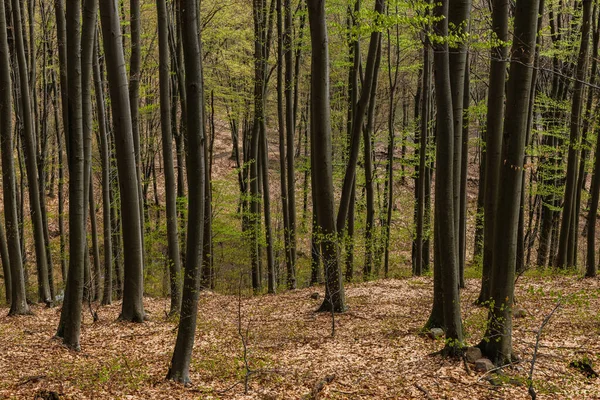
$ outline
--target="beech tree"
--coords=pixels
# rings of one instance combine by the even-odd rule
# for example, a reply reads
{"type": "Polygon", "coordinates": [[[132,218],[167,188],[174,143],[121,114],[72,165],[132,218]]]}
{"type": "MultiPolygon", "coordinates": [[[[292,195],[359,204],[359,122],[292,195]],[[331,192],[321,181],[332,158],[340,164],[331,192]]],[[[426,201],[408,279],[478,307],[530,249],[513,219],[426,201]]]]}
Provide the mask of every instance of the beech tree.
{"type": "Polygon", "coordinates": [[[167,378],[186,384],[190,382],[189,371],[195,336],[200,286],[200,269],[203,249],[205,185],[205,169],[204,150],[205,142],[203,112],[202,48],[200,39],[198,7],[195,0],[183,0],[181,8],[182,32],[182,40],[185,68],[185,83],[187,110],[186,126],[188,157],[188,213],[187,246],[183,285],[182,303],[176,342],[167,378]]]}

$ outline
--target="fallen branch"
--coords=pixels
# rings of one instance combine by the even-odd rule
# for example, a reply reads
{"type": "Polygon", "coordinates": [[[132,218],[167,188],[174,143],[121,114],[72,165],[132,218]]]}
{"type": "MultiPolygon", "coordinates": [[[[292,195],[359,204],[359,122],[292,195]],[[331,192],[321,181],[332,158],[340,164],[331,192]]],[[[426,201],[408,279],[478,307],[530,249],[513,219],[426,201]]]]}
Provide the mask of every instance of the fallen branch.
{"type": "Polygon", "coordinates": [[[562,304],[562,299],[560,299],[550,313],[545,317],[537,333],[535,346],[528,378],[529,385],[528,388],[528,392],[532,400],[536,400],[536,394],[535,390],[533,386],[533,375],[535,364],[537,357],[542,331],[549,321],[555,312],[559,309],[562,304]]]}
{"type": "Polygon", "coordinates": [[[434,400],[432,396],[430,395],[428,391],[418,384],[416,383],[414,384],[417,389],[423,393],[427,400],[434,400]]]}

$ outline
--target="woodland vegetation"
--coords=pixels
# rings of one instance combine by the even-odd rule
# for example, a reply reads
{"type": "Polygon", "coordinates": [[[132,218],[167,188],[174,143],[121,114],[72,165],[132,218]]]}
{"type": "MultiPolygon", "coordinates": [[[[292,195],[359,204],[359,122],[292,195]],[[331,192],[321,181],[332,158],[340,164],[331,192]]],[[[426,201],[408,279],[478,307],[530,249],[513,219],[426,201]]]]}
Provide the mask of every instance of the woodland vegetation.
{"type": "Polygon", "coordinates": [[[0,196],[0,305],[7,308],[0,321],[0,396],[8,398],[449,398],[599,398],[595,361],[599,361],[600,295],[596,232],[600,194],[600,4],[599,0],[5,0],[0,3],[0,145],[2,190],[0,196]]]}

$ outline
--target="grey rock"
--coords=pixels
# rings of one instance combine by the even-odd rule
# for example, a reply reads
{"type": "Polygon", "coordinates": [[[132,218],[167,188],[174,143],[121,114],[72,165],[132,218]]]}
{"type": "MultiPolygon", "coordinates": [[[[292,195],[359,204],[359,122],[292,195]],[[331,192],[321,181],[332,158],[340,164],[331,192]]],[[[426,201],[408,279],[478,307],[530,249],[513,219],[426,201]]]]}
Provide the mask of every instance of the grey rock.
{"type": "Polygon", "coordinates": [[[316,300],[318,300],[320,298],[320,294],[317,292],[315,292],[311,294],[310,298],[316,300]]]}
{"type": "Polygon", "coordinates": [[[476,359],[474,369],[479,372],[487,372],[495,368],[494,364],[488,359],[486,358],[481,358],[477,360],[476,359]]]}
{"type": "Polygon", "coordinates": [[[436,340],[434,339],[442,338],[445,334],[444,330],[443,330],[440,328],[432,328],[428,333],[428,335],[430,338],[436,340]]]}
{"type": "Polygon", "coordinates": [[[475,362],[483,357],[481,350],[477,347],[468,347],[466,350],[465,355],[467,362],[471,363],[475,363],[475,362]]]}

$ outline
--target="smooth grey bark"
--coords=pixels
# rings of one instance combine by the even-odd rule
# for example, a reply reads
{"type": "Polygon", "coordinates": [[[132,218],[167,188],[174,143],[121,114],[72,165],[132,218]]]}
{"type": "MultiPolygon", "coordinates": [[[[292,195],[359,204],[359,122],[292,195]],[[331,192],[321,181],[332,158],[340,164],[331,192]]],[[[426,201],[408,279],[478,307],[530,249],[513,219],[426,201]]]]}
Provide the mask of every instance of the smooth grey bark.
{"type": "Polygon", "coordinates": [[[490,299],[490,285],[494,246],[494,229],[495,223],[499,173],[501,162],[502,136],[504,119],[504,101],[506,78],[506,61],[508,57],[508,21],[509,5],[506,0],[494,0],[492,4],[492,29],[499,41],[491,50],[491,54],[487,108],[486,136],[485,141],[485,168],[484,219],[483,267],[481,288],[477,303],[482,304],[490,299]]]}
{"type": "Polygon", "coordinates": [[[423,66],[421,95],[421,104],[415,104],[415,108],[420,107],[421,111],[420,129],[419,136],[419,159],[417,179],[416,183],[417,193],[416,199],[417,207],[415,262],[413,266],[413,275],[418,276],[422,275],[423,271],[423,242],[424,230],[425,200],[425,187],[426,181],[425,176],[428,172],[426,171],[427,163],[427,147],[429,127],[431,78],[431,53],[429,40],[426,37],[423,49],[423,66]]]}
{"type": "Polygon", "coordinates": [[[290,263],[288,267],[288,287],[292,289],[296,288],[296,273],[295,269],[296,259],[296,197],[294,143],[295,132],[294,91],[294,72],[292,38],[292,27],[293,29],[291,0],[284,0],[284,23],[283,40],[285,64],[285,113],[287,170],[287,204],[289,226],[287,226],[289,243],[290,263]]]}
{"type": "Polygon", "coordinates": [[[167,378],[186,384],[190,382],[189,370],[195,335],[199,293],[200,289],[200,270],[203,248],[205,185],[204,134],[203,111],[202,51],[198,23],[198,8],[195,0],[182,0],[181,16],[183,24],[182,35],[185,69],[185,85],[188,111],[186,125],[188,152],[188,211],[187,254],[184,275],[183,293],[178,332],[172,359],[167,378]]]}
{"type": "MultiPolygon", "coordinates": [[[[20,97],[22,113],[23,131],[23,145],[28,183],[30,212],[33,224],[33,229],[38,280],[38,291],[39,301],[51,305],[52,301],[48,279],[48,267],[46,253],[46,245],[44,237],[44,227],[41,209],[41,204],[38,175],[33,114],[30,97],[31,92],[28,80],[28,70],[25,52],[25,47],[22,29],[14,29],[15,47],[19,72],[19,82],[21,90],[20,97]]],[[[21,8],[19,0],[12,0],[12,8],[14,27],[22,27],[21,8]]]]}
{"type": "Polygon", "coordinates": [[[24,273],[21,255],[21,245],[20,241],[16,194],[16,179],[13,155],[12,122],[12,105],[10,66],[10,59],[7,36],[7,27],[5,9],[4,5],[0,3],[0,150],[2,162],[2,179],[6,236],[10,266],[11,284],[11,294],[9,315],[20,315],[29,313],[29,308],[26,297],[24,273]]]}
{"type": "Polygon", "coordinates": [[[578,215],[574,215],[577,209],[576,198],[577,171],[579,159],[578,145],[580,140],[581,126],[581,115],[583,107],[584,81],[586,76],[588,60],[588,53],[591,23],[592,0],[582,0],[583,12],[581,27],[581,40],[576,70],[576,78],[574,83],[572,103],[570,118],[570,134],[563,211],[563,215],[561,223],[556,266],[560,268],[573,268],[573,237],[577,232],[573,230],[572,223],[578,219],[578,215]]]}
{"type": "Polygon", "coordinates": [[[343,312],[346,308],[343,281],[339,263],[336,225],[334,217],[334,196],[332,170],[330,101],[329,94],[329,47],[325,8],[325,0],[307,0],[312,50],[311,77],[311,121],[319,121],[319,124],[311,123],[311,156],[313,160],[313,189],[317,205],[317,213],[320,242],[325,274],[326,292],[320,311],[330,311],[343,312]]]}
{"type": "Polygon", "coordinates": [[[112,1],[100,1],[100,13],[111,103],[116,154],[122,212],[122,232],[124,252],[124,280],[122,310],[119,319],[135,322],[143,322],[145,316],[143,304],[143,263],[142,224],[140,218],[138,182],[128,89],[127,74],[124,57],[119,16],[116,3],[112,1]]]}
{"type": "Polygon", "coordinates": [[[291,255],[290,230],[288,206],[288,194],[286,169],[287,165],[286,160],[286,138],[285,133],[283,83],[283,65],[284,61],[283,40],[283,30],[282,15],[283,11],[282,7],[281,0],[277,0],[277,62],[277,84],[277,109],[279,142],[280,174],[280,181],[283,221],[284,225],[284,245],[287,274],[287,284],[290,289],[295,288],[296,283],[294,266],[291,255]]]}
{"type": "MultiPolygon", "coordinates": [[[[464,263],[462,247],[464,247],[465,238],[461,229],[461,207],[463,195],[461,191],[462,185],[462,158],[469,155],[462,155],[463,139],[463,124],[465,76],[469,74],[467,63],[467,49],[464,40],[458,40],[455,46],[449,47],[450,71],[450,79],[452,95],[454,143],[453,166],[453,178],[454,188],[453,199],[454,205],[453,209],[455,236],[457,250],[459,279],[460,287],[464,287],[464,263]]],[[[471,7],[471,0],[449,0],[448,21],[452,35],[460,37],[469,32],[469,22],[471,7]]]]}
{"type": "Polygon", "coordinates": [[[506,110],[503,133],[504,141],[502,147],[499,186],[497,205],[497,216],[494,228],[494,237],[503,239],[495,241],[493,251],[493,262],[491,274],[491,302],[486,333],[480,345],[484,353],[497,365],[503,365],[513,359],[512,338],[512,310],[513,306],[516,260],[516,245],[525,144],[533,69],[539,0],[533,0],[528,2],[517,2],[515,10],[514,33],[509,78],[507,85],[506,110]]]}
{"type": "Polygon", "coordinates": [[[363,271],[363,278],[366,280],[373,278],[373,251],[374,245],[373,234],[375,219],[374,189],[373,152],[372,145],[374,130],[375,106],[379,72],[381,57],[381,36],[380,34],[375,63],[372,84],[367,115],[367,121],[366,125],[363,129],[364,153],[365,185],[366,208],[365,235],[365,259],[363,271]]]}
{"type": "MultiPolygon", "coordinates": [[[[342,233],[345,229],[350,207],[356,172],[362,127],[370,96],[372,87],[378,48],[380,40],[381,32],[375,28],[371,34],[364,76],[362,91],[358,99],[353,117],[352,126],[352,134],[350,140],[350,146],[346,169],[344,177],[339,207],[337,215],[336,229],[338,233],[342,233]]],[[[375,14],[383,14],[385,5],[383,0],[375,0],[375,14]]]]}
{"type": "Polygon", "coordinates": [[[103,219],[103,253],[104,275],[102,304],[107,305],[112,303],[112,295],[113,289],[112,282],[113,278],[112,271],[112,227],[110,211],[111,207],[110,198],[110,155],[104,101],[104,89],[103,78],[100,70],[98,50],[99,46],[98,37],[96,34],[96,43],[94,48],[93,63],[93,72],[97,114],[99,130],[98,134],[99,138],[99,142],[102,171],[102,197],[103,219]]]}
{"type": "Polygon", "coordinates": [[[173,155],[172,136],[170,72],[170,54],[168,40],[168,14],[165,0],[157,0],[159,47],[160,106],[162,143],[165,183],[167,236],[168,248],[167,260],[169,268],[171,300],[170,313],[178,313],[181,306],[181,260],[179,248],[176,185],[173,155]]]}
{"type": "MultiPolygon", "coordinates": [[[[81,317],[83,293],[84,289],[84,260],[86,256],[86,227],[85,210],[86,206],[85,187],[85,168],[83,115],[82,98],[82,34],[80,21],[82,16],[80,2],[75,0],[69,0],[66,4],[67,53],[68,121],[66,128],[66,134],[69,145],[68,159],[69,177],[69,267],[65,293],[65,298],[56,337],[62,337],[64,345],[76,351],[80,350],[81,317]]],[[[91,16],[94,22],[90,25],[95,28],[95,11],[91,16]]],[[[85,2],[86,6],[95,5],[93,0],[85,2]]]]}
{"type": "MultiPolygon", "coordinates": [[[[449,50],[447,42],[433,44],[434,86],[435,84],[437,113],[436,118],[436,160],[435,207],[434,211],[437,231],[435,239],[438,243],[438,249],[437,253],[443,294],[443,313],[446,338],[445,352],[452,354],[456,353],[462,345],[463,338],[460,305],[458,273],[458,259],[454,211],[454,134],[453,113],[449,50]]],[[[448,36],[448,14],[449,0],[444,0],[435,7],[433,13],[439,19],[434,25],[434,34],[444,37],[448,36]]]]}

